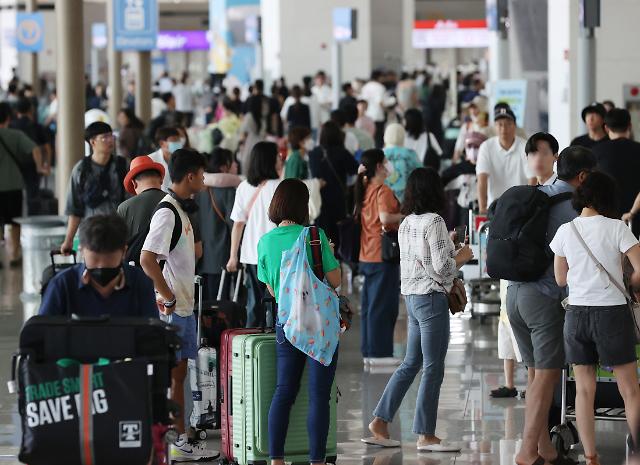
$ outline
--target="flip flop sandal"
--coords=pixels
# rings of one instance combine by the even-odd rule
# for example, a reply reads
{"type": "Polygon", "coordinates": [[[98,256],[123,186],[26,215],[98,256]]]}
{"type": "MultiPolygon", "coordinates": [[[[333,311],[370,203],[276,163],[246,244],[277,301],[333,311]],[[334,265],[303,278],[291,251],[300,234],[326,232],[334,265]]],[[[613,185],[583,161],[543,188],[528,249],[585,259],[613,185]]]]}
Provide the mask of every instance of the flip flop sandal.
{"type": "MultiPolygon", "coordinates": [[[[429,452],[448,452],[455,453],[461,451],[461,447],[446,443],[442,442],[438,444],[421,445],[417,446],[418,451],[429,452]]],[[[536,465],[538,464],[533,464],[536,465]]]]}
{"type": "Polygon", "coordinates": [[[361,441],[366,444],[386,448],[393,448],[401,446],[401,442],[396,440],[389,439],[383,438],[367,437],[369,438],[362,438],[361,441]]]}

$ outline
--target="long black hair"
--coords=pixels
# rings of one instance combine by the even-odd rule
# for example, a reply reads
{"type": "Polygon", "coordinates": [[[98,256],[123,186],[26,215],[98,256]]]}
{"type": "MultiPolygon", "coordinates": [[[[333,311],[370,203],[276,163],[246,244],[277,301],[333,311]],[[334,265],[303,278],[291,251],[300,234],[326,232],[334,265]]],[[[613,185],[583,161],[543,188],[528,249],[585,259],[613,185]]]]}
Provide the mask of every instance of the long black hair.
{"type": "Polygon", "coordinates": [[[445,195],[442,181],[438,173],[432,168],[416,168],[410,175],[407,181],[401,212],[406,215],[414,214],[419,215],[427,213],[434,213],[441,214],[445,206],[445,195]]]}
{"type": "Polygon", "coordinates": [[[248,108],[249,112],[252,116],[255,122],[258,134],[260,132],[262,124],[262,112],[263,102],[261,96],[253,96],[249,99],[248,108]]]}
{"type": "Polygon", "coordinates": [[[370,149],[362,153],[361,159],[361,163],[366,169],[364,173],[359,173],[357,177],[355,188],[355,210],[356,216],[359,216],[362,210],[363,203],[367,187],[371,179],[375,177],[378,165],[384,162],[385,156],[384,152],[380,149],[370,149]]]}
{"type": "Polygon", "coordinates": [[[278,148],[276,144],[272,142],[262,141],[255,144],[250,154],[250,158],[247,176],[247,181],[253,186],[258,186],[262,181],[273,179],[278,179],[279,175],[276,169],[276,165],[278,154],[278,148]]]}
{"type": "Polygon", "coordinates": [[[414,139],[418,139],[423,132],[425,132],[426,128],[422,112],[416,109],[410,109],[405,112],[404,118],[405,120],[405,129],[408,135],[409,135],[414,139]]]}

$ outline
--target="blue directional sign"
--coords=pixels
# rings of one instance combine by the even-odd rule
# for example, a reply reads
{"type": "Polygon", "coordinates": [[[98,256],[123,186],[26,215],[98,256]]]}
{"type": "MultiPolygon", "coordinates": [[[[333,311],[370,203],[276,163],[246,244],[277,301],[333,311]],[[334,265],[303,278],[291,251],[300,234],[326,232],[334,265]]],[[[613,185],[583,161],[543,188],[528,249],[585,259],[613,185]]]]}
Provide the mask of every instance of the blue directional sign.
{"type": "Polygon", "coordinates": [[[158,30],[158,11],[157,0],[113,0],[113,6],[114,22],[112,34],[115,49],[123,51],[127,50],[150,51],[155,50],[158,30]]]}
{"type": "Polygon", "coordinates": [[[42,13],[16,13],[16,37],[15,44],[18,52],[39,52],[43,49],[44,37],[44,22],[42,13]]]}

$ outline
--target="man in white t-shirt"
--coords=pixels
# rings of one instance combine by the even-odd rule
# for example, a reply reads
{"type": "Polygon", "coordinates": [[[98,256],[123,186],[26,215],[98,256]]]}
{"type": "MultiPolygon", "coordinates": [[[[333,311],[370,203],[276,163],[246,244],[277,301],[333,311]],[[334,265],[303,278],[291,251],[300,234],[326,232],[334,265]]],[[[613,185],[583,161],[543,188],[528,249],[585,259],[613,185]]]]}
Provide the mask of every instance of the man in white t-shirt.
{"type": "Polygon", "coordinates": [[[156,151],[148,155],[153,161],[162,165],[165,170],[165,175],[163,179],[162,188],[163,191],[168,192],[171,185],[171,181],[168,164],[172,153],[183,147],[179,132],[175,127],[167,126],[159,128],[154,136],[157,144],[160,148],[156,151]]]}
{"type": "Polygon", "coordinates": [[[381,82],[383,78],[383,73],[379,70],[374,70],[371,74],[371,79],[363,86],[359,97],[367,102],[367,110],[366,115],[374,121],[376,128],[376,132],[374,137],[378,148],[383,147],[384,125],[386,117],[385,112],[385,108],[389,102],[386,101],[386,88],[381,82]]]}
{"type": "Polygon", "coordinates": [[[312,94],[314,97],[319,107],[318,119],[319,117],[318,125],[320,126],[329,120],[332,103],[332,92],[331,88],[327,83],[326,75],[323,70],[316,73],[314,85],[311,89],[312,94]]]}
{"type": "Polygon", "coordinates": [[[516,121],[514,113],[509,108],[501,108],[496,113],[494,119],[497,136],[490,138],[480,146],[476,168],[476,172],[478,180],[478,192],[479,210],[481,215],[486,214],[489,205],[511,187],[524,184],[536,185],[536,178],[529,172],[525,151],[525,140],[516,136],[516,121]]]}
{"type": "Polygon", "coordinates": [[[197,358],[197,336],[194,312],[194,287],[196,256],[193,227],[188,215],[198,209],[192,197],[204,188],[203,180],[206,161],[202,155],[192,150],[181,149],[172,153],[170,165],[172,183],[170,193],[161,201],[168,203],[167,208],[159,208],[151,219],[150,228],[142,249],[140,264],[145,272],[153,281],[161,319],[178,327],[178,333],[181,338],[181,347],[176,354],[178,363],[171,373],[172,380],[171,397],[180,407],[175,423],[175,429],[180,435],[171,448],[171,460],[198,460],[215,458],[216,453],[206,449],[205,443],[189,443],[185,430],[184,418],[190,418],[190,412],[184,412],[184,383],[187,372],[187,360],[197,358]],[[181,234],[176,242],[172,242],[177,221],[181,223],[181,234]],[[165,260],[164,267],[159,264],[160,260],[165,260]]]}

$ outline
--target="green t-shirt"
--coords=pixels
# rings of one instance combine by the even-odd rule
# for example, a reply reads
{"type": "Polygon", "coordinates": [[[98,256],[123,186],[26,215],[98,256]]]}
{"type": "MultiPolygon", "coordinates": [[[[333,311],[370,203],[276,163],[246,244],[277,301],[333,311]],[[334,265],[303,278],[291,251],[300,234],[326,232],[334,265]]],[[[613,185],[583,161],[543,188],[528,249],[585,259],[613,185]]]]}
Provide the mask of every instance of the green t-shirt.
{"type": "Polygon", "coordinates": [[[15,161],[22,163],[26,163],[32,160],[32,151],[37,145],[23,133],[14,129],[4,128],[0,128],[0,138],[4,144],[0,144],[0,192],[19,190],[23,189],[24,183],[20,168],[15,161]],[[7,149],[11,151],[11,153],[7,153],[7,149]]]}
{"type": "MultiPolygon", "coordinates": [[[[260,240],[258,244],[258,279],[262,282],[271,286],[275,293],[276,301],[279,301],[280,269],[282,253],[291,249],[298,238],[303,229],[303,226],[297,225],[278,227],[264,235],[260,240]]],[[[325,273],[335,270],[340,266],[331,249],[326,234],[320,229],[323,267],[325,273]]],[[[312,262],[312,255],[311,248],[307,240],[307,254],[311,265],[312,262]]]]}
{"type": "Polygon", "coordinates": [[[285,165],[285,179],[293,178],[300,179],[304,180],[308,178],[308,167],[306,162],[303,158],[298,150],[292,150],[286,160],[285,165]]]}

